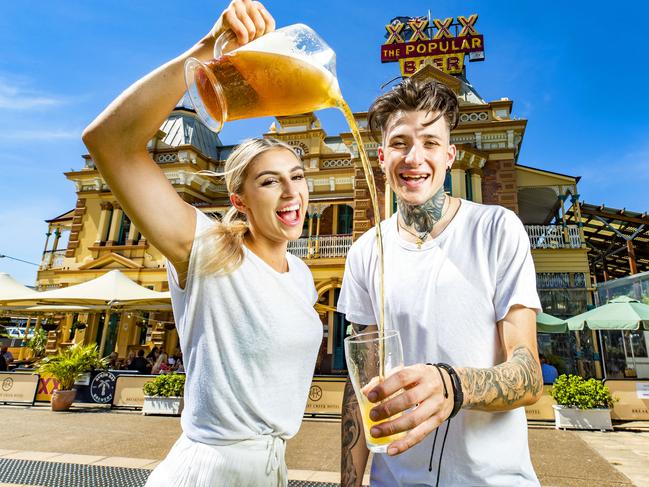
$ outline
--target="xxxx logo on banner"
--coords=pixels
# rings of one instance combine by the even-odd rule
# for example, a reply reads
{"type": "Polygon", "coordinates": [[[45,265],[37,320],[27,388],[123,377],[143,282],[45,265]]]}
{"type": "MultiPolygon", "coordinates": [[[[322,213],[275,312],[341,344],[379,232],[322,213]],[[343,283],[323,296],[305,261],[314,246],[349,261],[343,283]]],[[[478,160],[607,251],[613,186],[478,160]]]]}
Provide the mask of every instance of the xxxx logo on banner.
{"type": "Polygon", "coordinates": [[[59,390],[59,381],[52,377],[40,376],[36,397],[36,401],[44,401],[48,402],[51,401],[51,396],[54,390],[59,390]]]}

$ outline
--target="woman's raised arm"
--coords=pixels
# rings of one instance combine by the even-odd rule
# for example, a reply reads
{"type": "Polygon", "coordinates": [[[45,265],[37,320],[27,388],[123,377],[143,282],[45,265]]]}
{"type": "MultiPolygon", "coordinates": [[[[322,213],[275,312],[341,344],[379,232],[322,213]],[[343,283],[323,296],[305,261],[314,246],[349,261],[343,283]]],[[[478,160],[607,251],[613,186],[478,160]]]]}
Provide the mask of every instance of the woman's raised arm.
{"type": "Polygon", "coordinates": [[[195,229],[195,213],[193,207],[182,200],[148,152],[146,146],[172,110],[185,91],[184,74],[184,62],[190,56],[204,61],[211,58],[215,38],[223,31],[231,28],[241,45],[274,29],[274,20],[260,3],[247,0],[234,0],[223,12],[210,32],[184,53],[161,66],[133,84],[118,97],[84,130],[83,139],[96,166],[126,213],[146,238],[170,260],[180,275],[186,269],[195,229]]]}

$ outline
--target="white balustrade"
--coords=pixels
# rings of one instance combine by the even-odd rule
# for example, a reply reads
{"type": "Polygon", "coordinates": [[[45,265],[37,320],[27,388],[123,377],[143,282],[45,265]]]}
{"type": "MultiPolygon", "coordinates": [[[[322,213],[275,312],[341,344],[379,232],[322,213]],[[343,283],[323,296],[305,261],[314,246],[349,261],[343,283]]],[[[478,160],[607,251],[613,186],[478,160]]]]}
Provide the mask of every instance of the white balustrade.
{"type": "Polygon", "coordinates": [[[570,225],[566,226],[567,240],[564,234],[564,228],[560,225],[524,225],[529,236],[532,249],[546,249],[569,248],[581,248],[581,240],[578,226],[574,225],[570,225]]]}
{"type": "Polygon", "coordinates": [[[288,246],[288,251],[294,255],[301,258],[333,258],[346,256],[352,244],[352,235],[327,235],[325,236],[315,236],[308,238],[303,238],[293,241],[289,241],[288,246]]]}

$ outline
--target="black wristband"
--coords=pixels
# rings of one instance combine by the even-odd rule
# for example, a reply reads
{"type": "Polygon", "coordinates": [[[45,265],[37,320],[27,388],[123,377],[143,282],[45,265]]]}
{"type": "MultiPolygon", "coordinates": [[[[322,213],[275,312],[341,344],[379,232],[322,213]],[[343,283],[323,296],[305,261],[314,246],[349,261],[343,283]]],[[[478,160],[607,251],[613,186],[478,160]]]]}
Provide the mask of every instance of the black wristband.
{"type": "Polygon", "coordinates": [[[454,396],[454,402],[453,409],[448,419],[450,419],[457,415],[463,404],[464,397],[462,388],[462,384],[459,376],[453,367],[448,364],[444,363],[436,363],[435,366],[444,369],[448,373],[451,380],[454,396]]]}

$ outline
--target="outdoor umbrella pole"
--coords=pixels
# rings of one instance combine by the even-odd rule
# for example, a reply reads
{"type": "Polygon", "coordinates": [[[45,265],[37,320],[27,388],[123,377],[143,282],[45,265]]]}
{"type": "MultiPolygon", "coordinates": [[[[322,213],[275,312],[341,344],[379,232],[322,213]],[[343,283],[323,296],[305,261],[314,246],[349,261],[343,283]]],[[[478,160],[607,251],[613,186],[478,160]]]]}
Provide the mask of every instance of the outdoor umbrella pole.
{"type": "Polygon", "coordinates": [[[603,381],[607,381],[607,375],[606,364],[604,358],[604,349],[602,335],[602,331],[601,330],[597,330],[596,334],[597,334],[599,344],[600,354],[599,352],[599,357],[602,369],[603,377],[603,381]]]}

